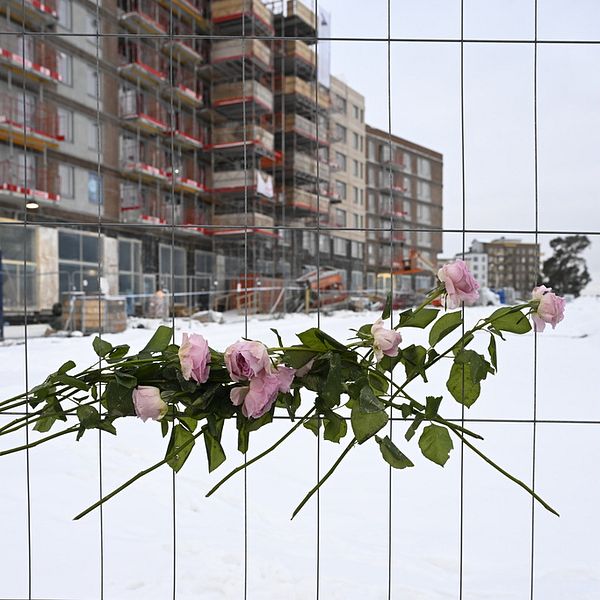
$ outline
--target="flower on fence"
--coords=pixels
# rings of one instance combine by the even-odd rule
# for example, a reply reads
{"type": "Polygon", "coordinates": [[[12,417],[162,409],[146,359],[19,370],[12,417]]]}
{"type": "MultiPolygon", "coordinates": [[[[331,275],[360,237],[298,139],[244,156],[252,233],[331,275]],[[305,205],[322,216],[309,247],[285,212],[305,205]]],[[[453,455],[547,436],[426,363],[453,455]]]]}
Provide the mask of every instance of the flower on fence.
{"type": "Polygon", "coordinates": [[[292,382],[294,378],[295,370],[284,366],[280,366],[272,373],[262,372],[257,376],[251,379],[249,386],[236,387],[231,390],[230,398],[233,404],[237,406],[242,405],[242,412],[246,417],[256,419],[262,416],[271,409],[279,394],[289,392],[292,382]]]}
{"type": "Polygon", "coordinates": [[[461,302],[463,302],[468,305],[473,304],[479,298],[479,284],[473,277],[466,263],[460,259],[443,266],[438,272],[438,279],[445,284],[445,290],[447,297],[447,307],[451,309],[459,307],[461,302]]]}
{"type": "Polygon", "coordinates": [[[560,297],[553,293],[551,288],[541,285],[533,289],[532,296],[534,311],[531,315],[536,332],[543,332],[547,323],[554,329],[559,322],[563,320],[564,316],[565,302],[564,298],[560,297]]]}
{"type": "Polygon", "coordinates": [[[168,407],[161,397],[161,393],[159,388],[152,386],[138,386],[133,390],[132,395],[133,403],[136,415],[145,422],[149,419],[156,420],[160,420],[167,413],[168,407]]]}
{"type": "Polygon", "coordinates": [[[208,380],[210,369],[211,356],[209,347],[207,342],[203,336],[198,334],[191,334],[183,333],[182,342],[178,352],[182,374],[185,380],[189,381],[191,378],[198,383],[204,383],[208,380]]]}
{"type": "Polygon", "coordinates": [[[224,354],[225,365],[233,381],[238,382],[251,379],[257,376],[262,372],[271,373],[272,366],[267,349],[262,343],[254,341],[238,341],[227,348],[224,354]]]}
{"type": "Polygon", "coordinates": [[[379,362],[384,356],[395,357],[398,355],[399,348],[402,338],[400,333],[384,327],[382,319],[379,319],[372,325],[371,332],[373,336],[373,348],[376,359],[379,362]]]}

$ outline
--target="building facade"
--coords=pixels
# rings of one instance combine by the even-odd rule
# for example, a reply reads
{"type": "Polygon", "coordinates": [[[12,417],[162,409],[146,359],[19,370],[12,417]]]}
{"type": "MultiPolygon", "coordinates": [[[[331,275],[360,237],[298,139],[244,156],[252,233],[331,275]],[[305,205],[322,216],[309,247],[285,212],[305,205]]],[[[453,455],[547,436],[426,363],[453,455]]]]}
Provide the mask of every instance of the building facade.
{"type": "Polygon", "coordinates": [[[443,158],[440,153],[367,125],[366,162],[366,214],[367,244],[366,257],[367,285],[369,289],[379,288],[377,277],[392,272],[398,277],[395,288],[399,290],[425,290],[432,285],[438,253],[442,252],[442,192],[443,158]]]}

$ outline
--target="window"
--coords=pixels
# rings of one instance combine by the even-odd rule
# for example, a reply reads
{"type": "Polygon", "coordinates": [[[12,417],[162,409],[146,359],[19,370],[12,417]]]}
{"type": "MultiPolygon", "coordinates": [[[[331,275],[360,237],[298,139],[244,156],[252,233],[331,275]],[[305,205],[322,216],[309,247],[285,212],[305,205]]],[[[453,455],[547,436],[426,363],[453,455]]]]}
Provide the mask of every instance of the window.
{"type": "Polygon", "coordinates": [[[346,211],[342,209],[336,208],[335,211],[335,225],[339,227],[346,227],[346,211]]]}
{"type": "Polygon", "coordinates": [[[333,254],[340,256],[347,256],[347,240],[342,238],[334,237],[333,240],[333,254]]]}
{"type": "Polygon", "coordinates": [[[420,246],[430,246],[432,241],[432,236],[430,231],[418,231],[417,234],[417,244],[420,246]]]}
{"type": "Polygon", "coordinates": [[[72,29],[72,9],[71,0],[58,0],[57,12],[58,14],[58,23],[63,29],[70,30],[72,29]]]}
{"type": "Polygon", "coordinates": [[[421,177],[431,179],[431,162],[424,158],[418,156],[417,163],[417,174],[421,177]]]}
{"type": "Polygon", "coordinates": [[[377,209],[376,208],[376,195],[374,192],[370,191],[367,194],[367,211],[371,213],[376,213],[377,209]]]}
{"type": "Polygon", "coordinates": [[[362,189],[360,189],[359,194],[359,203],[362,207],[364,204],[364,190],[362,189]]]}
{"type": "Polygon", "coordinates": [[[90,97],[97,98],[99,97],[100,91],[99,87],[100,83],[99,76],[98,72],[94,66],[88,65],[87,68],[87,79],[86,83],[87,87],[87,93],[90,97]]]}
{"type": "Polygon", "coordinates": [[[378,160],[377,159],[377,148],[376,144],[373,140],[369,140],[368,143],[368,159],[374,161],[378,160]]]}
{"type": "Polygon", "coordinates": [[[302,244],[302,248],[307,251],[308,254],[312,256],[316,254],[315,235],[312,231],[303,231],[302,244]]]}
{"type": "Polygon", "coordinates": [[[59,164],[59,174],[60,194],[61,198],[74,198],[74,167],[64,164],[59,164]]]}
{"type": "Polygon", "coordinates": [[[353,132],[353,148],[358,150],[360,147],[359,138],[359,134],[355,132],[353,132]]]}
{"type": "Polygon", "coordinates": [[[85,32],[88,34],[87,41],[95,45],[96,45],[97,36],[98,32],[98,24],[97,19],[95,13],[89,13],[86,15],[85,28],[85,32]]]}
{"type": "Polygon", "coordinates": [[[431,207],[427,205],[419,204],[417,206],[417,220],[423,223],[427,224],[431,223],[431,207]]]}
{"type": "Polygon", "coordinates": [[[357,105],[353,105],[353,115],[354,119],[359,120],[360,120],[360,109],[357,105]]]}
{"type": "Polygon", "coordinates": [[[336,93],[334,102],[336,110],[345,114],[347,113],[347,102],[346,98],[343,97],[336,93]]]}
{"type": "Polygon", "coordinates": [[[336,162],[340,170],[345,172],[347,168],[347,160],[346,156],[342,153],[338,152],[336,152],[336,162]]]}
{"type": "Polygon", "coordinates": [[[368,185],[373,186],[371,187],[376,187],[379,185],[378,170],[375,166],[371,165],[369,165],[368,170],[368,185]]]}
{"type": "Polygon", "coordinates": [[[102,182],[101,177],[99,177],[97,173],[89,172],[88,175],[88,202],[95,204],[102,204],[103,200],[102,187],[102,182]]]}
{"type": "Polygon", "coordinates": [[[99,147],[99,127],[97,122],[89,120],[88,123],[88,148],[91,150],[98,151],[99,147]]]}
{"type": "Polygon", "coordinates": [[[98,292],[98,264],[101,252],[101,248],[97,234],[88,234],[70,230],[68,231],[59,231],[58,245],[59,263],[59,284],[61,293],[72,290],[81,291],[98,292]]]}
{"type": "Polygon", "coordinates": [[[359,188],[355,187],[353,189],[354,194],[354,198],[353,199],[355,204],[359,204],[360,200],[360,197],[359,188]]]}
{"type": "MultiPolygon", "coordinates": [[[[187,262],[186,249],[179,247],[174,247],[164,244],[159,244],[159,276],[160,286],[165,289],[169,290],[176,294],[187,292],[187,262]]],[[[182,298],[174,297],[174,303],[182,302],[182,298]]]]}
{"type": "Polygon", "coordinates": [[[417,181],[417,196],[420,200],[427,201],[431,201],[431,186],[429,182],[417,181]]]}
{"type": "Polygon", "coordinates": [[[364,215],[354,214],[354,227],[358,229],[362,229],[364,226],[364,215]]]}
{"type": "Polygon", "coordinates": [[[346,127],[336,123],[335,128],[335,142],[346,143],[347,143],[347,131],[346,127]]]}
{"type": "Polygon", "coordinates": [[[355,177],[359,177],[360,175],[360,164],[358,160],[354,159],[353,160],[353,174],[355,177]]]}
{"type": "Polygon", "coordinates": [[[364,244],[362,242],[358,242],[352,241],[351,244],[351,256],[354,258],[359,259],[363,259],[364,244]]]}
{"type": "Polygon", "coordinates": [[[69,110],[65,108],[59,107],[57,111],[58,118],[58,122],[59,134],[65,142],[73,142],[73,123],[74,115],[73,111],[69,110]]]}
{"type": "Polygon", "coordinates": [[[331,251],[330,246],[330,236],[321,234],[317,237],[319,237],[319,249],[320,253],[329,254],[330,254],[331,251]]]}
{"type": "Polygon", "coordinates": [[[72,56],[63,52],[58,51],[56,54],[57,66],[57,70],[63,84],[68,86],[72,86],[72,72],[73,74],[72,56]]]}
{"type": "Polygon", "coordinates": [[[387,143],[381,146],[381,160],[382,162],[386,162],[390,161],[391,153],[390,145],[387,143]]]}
{"type": "Polygon", "coordinates": [[[347,187],[346,183],[339,181],[336,180],[336,192],[341,198],[345,200],[347,196],[347,187]]]}
{"type": "Polygon", "coordinates": [[[142,280],[141,249],[141,241],[137,240],[120,238],[118,242],[119,282],[119,294],[134,294],[143,292],[141,284],[142,280]]]}

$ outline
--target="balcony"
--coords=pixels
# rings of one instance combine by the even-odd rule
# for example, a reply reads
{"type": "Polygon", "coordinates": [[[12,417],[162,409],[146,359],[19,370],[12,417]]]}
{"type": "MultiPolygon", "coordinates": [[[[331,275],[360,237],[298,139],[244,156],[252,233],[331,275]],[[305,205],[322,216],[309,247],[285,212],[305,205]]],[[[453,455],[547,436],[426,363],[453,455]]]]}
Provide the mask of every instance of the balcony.
{"type": "Polygon", "coordinates": [[[222,114],[231,118],[241,118],[244,113],[244,109],[248,113],[253,112],[256,114],[261,114],[272,111],[273,107],[273,95],[271,90],[254,80],[248,80],[244,82],[224,83],[215,85],[213,90],[212,99],[213,106],[219,110],[222,114]]]}
{"type": "Polygon", "coordinates": [[[26,36],[26,40],[16,31],[0,33],[0,66],[4,66],[15,74],[39,82],[59,82],[63,79],[56,70],[57,61],[56,50],[35,36],[26,36]]]}
{"type": "Polygon", "coordinates": [[[185,165],[177,167],[173,170],[169,168],[166,171],[170,187],[171,185],[175,191],[192,194],[202,194],[206,192],[205,179],[204,172],[194,165],[192,161],[188,161],[185,165]]]}
{"type": "Polygon", "coordinates": [[[178,18],[183,18],[188,21],[192,22],[201,29],[206,32],[209,30],[209,25],[204,13],[204,0],[158,0],[168,11],[172,10],[175,17],[178,18]]]}
{"type": "Polygon", "coordinates": [[[119,116],[129,125],[146,133],[153,134],[160,134],[168,131],[167,118],[167,111],[165,106],[160,103],[157,99],[148,94],[138,93],[133,90],[127,90],[120,93],[119,104],[119,116]]]}
{"type": "MultiPolygon", "coordinates": [[[[284,133],[289,137],[296,136],[296,144],[303,143],[309,144],[311,148],[317,140],[317,124],[314,122],[298,114],[286,114],[284,118],[282,113],[278,113],[275,118],[276,120],[277,132],[284,133]]],[[[320,147],[328,145],[326,137],[327,132],[324,125],[318,132],[318,139],[320,147]]]]}
{"type": "Polygon", "coordinates": [[[246,189],[250,192],[268,199],[273,199],[274,195],[272,177],[262,171],[255,169],[249,169],[245,171],[241,169],[236,170],[212,172],[211,192],[225,194],[236,194],[240,195],[244,194],[246,189]]]}
{"type": "Polygon", "coordinates": [[[33,28],[38,28],[41,26],[50,25],[56,23],[58,19],[58,13],[56,9],[56,0],[4,0],[0,4],[0,13],[10,15],[12,20],[20,24],[33,28]]]}
{"type": "Polygon", "coordinates": [[[313,117],[317,105],[320,111],[328,111],[330,108],[330,100],[329,93],[319,87],[318,96],[315,82],[310,83],[299,77],[294,76],[276,77],[275,86],[276,92],[282,95],[286,106],[286,112],[296,112],[308,118],[313,117]]]}
{"type": "Polygon", "coordinates": [[[187,150],[202,149],[204,146],[204,132],[199,122],[191,115],[179,111],[174,117],[174,126],[167,129],[164,134],[168,145],[172,139],[174,144],[187,150]]]}
{"type": "Polygon", "coordinates": [[[119,18],[120,23],[131,32],[139,34],[141,33],[154,34],[167,34],[169,27],[169,12],[153,0],[119,0],[119,7],[121,11],[119,18]]]}
{"type": "Polygon", "coordinates": [[[180,20],[173,19],[173,25],[172,38],[165,40],[162,48],[164,53],[168,55],[169,59],[172,57],[177,59],[182,63],[190,63],[194,65],[203,61],[201,39],[195,35],[195,27],[180,20]]]}
{"type": "Polygon", "coordinates": [[[193,199],[185,200],[178,202],[174,205],[166,204],[166,222],[175,226],[181,227],[181,232],[189,233],[194,235],[207,233],[205,227],[208,221],[207,215],[205,210],[197,205],[197,201],[193,199]]]}
{"type": "Polygon", "coordinates": [[[149,183],[159,183],[164,184],[169,182],[169,176],[166,170],[160,166],[156,166],[158,161],[151,161],[142,157],[130,155],[121,161],[121,168],[124,174],[139,181],[149,183]]]}
{"type": "Polygon", "coordinates": [[[231,238],[240,237],[244,238],[248,234],[257,234],[269,237],[279,237],[278,232],[273,229],[274,225],[274,218],[260,213],[253,212],[248,214],[241,213],[223,214],[213,215],[212,220],[212,224],[218,226],[208,231],[215,237],[224,237],[231,238]]]}
{"type": "Polygon", "coordinates": [[[60,201],[60,189],[58,171],[58,165],[52,162],[44,163],[38,158],[29,155],[26,162],[23,154],[18,156],[0,162],[0,197],[22,205],[29,201],[52,203],[60,201]]]}
{"type": "Polygon", "coordinates": [[[247,32],[252,31],[259,35],[273,35],[274,31],[273,22],[273,13],[259,0],[214,0],[211,9],[213,23],[219,26],[219,30],[223,33],[232,34],[241,34],[243,29],[247,32]]]}
{"type": "Polygon", "coordinates": [[[39,100],[34,101],[32,97],[26,96],[25,111],[23,98],[0,92],[0,141],[4,141],[31,149],[39,150],[58,147],[59,143],[63,138],[59,133],[57,112],[55,108],[47,102],[39,100]]]}
{"type": "Polygon", "coordinates": [[[272,155],[274,148],[274,137],[272,133],[257,125],[250,123],[244,128],[243,124],[233,122],[220,125],[214,127],[212,133],[212,142],[208,149],[224,152],[231,154],[238,152],[243,151],[244,146],[254,145],[265,154],[272,155]]]}
{"type": "Polygon", "coordinates": [[[167,206],[162,199],[160,195],[149,189],[135,184],[125,183],[121,183],[121,221],[129,223],[162,224],[167,224],[167,206]]]}
{"type": "Polygon", "coordinates": [[[167,80],[167,75],[168,65],[165,57],[155,49],[140,42],[127,38],[119,38],[119,61],[118,72],[124,77],[135,83],[141,83],[153,88],[157,85],[164,84],[167,80]]]}
{"type": "Polygon", "coordinates": [[[386,170],[391,170],[395,172],[403,172],[407,170],[407,165],[403,162],[399,162],[395,160],[383,160],[382,163],[382,167],[386,170]]]}
{"type": "Polygon", "coordinates": [[[286,172],[293,171],[296,178],[303,179],[309,181],[313,181],[317,178],[322,181],[329,181],[330,177],[330,169],[329,164],[315,159],[310,155],[300,152],[296,152],[288,155],[285,161],[286,172]]]}
{"type": "Polygon", "coordinates": [[[233,77],[238,77],[242,69],[242,63],[246,61],[246,66],[255,67],[260,71],[265,73],[270,71],[272,67],[272,60],[271,49],[262,41],[255,39],[234,39],[232,40],[221,40],[213,42],[211,50],[211,65],[224,76],[233,77]]]}
{"type": "Polygon", "coordinates": [[[306,43],[301,40],[285,40],[283,43],[283,59],[286,73],[293,73],[301,76],[305,79],[309,80],[314,78],[316,74],[316,57],[315,53],[306,43]]]}
{"type": "Polygon", "coordinates": [[[311,37],[316,37],[318,23],[316,14],[305,5],[297,0],[288,0],[287,5],[287,15],[285,21],[285,36],[311,37]]]}
{"type": "Polygon", "coordinates": [[[304,212],[322,214],[328,214],[329,210],[329,202],[328,198],[322,195],[318,197],[316,194],[300,189],[295,188],[293,189],[286,189],[285,194],[285,204],[289,207],[304,212]]]}

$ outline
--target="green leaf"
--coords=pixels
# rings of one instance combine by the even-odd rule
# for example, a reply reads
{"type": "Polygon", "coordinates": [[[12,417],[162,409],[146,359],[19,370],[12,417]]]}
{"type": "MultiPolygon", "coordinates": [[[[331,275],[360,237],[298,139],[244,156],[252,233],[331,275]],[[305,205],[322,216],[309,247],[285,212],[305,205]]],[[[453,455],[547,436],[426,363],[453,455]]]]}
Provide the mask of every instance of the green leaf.
{"type": "Polygon", "coordinates": [[[442,396],[438,397],[427,396],[426,400],[425,419],[432,419],[436,417],[442,400],[442,396]]]}
{"type": "Polygon", "coordinates": [[[523,334],[529,332],[531,329],[531,325],[527,317],[520,310],[516,310],[512,307],[504,307],[495,311],[488,319],[488,321],[496,330],[510,332],[518,334],[523,334]]]}
{"type": "Polygon", "coordinates": [[[318,328],[313,328],[296,335],[308,349],[320,352],[324,352],[332,349],[342,351],[348,353],[346,346],[342,344],[318,328]]]}
{"type": "Polygon", "coordinates": [[[129,351],[130,347],[127,345],[121,345],[114,347],[112,351],[106,356],[107,363],[113,363],[117,362],[121,360],[126,356],[129,351]]]}
{"type": "Polygon", "coordinates": [[[273,409],[257,419],[249,419],[240,414],[238,414],[236,425],[238,429],[238,450],[243,453],[247,452],[249,445],[249,435],[250,433],[259,429],[263,426],[272,422],[273,418],[273,409]]]}
{"type": "Polygon", "coordinates": [[[483,356],[472,350],[462,350],[455,357],[454,362],[458,364],[470,364],[470,370],[473,383],[477,383],[485,379],[486,379],[488,373],[492,371],[491,365],[487,362],[483,356]]]}
{"type": "Polygon", "coordinates": [[[414,465],[410,459],[403,454],[391,440],[388,435],[382,438],[375,436],[376,441],[378,444],[382,455],[385,461],[394,468],[399,469],[403,469],[409,467],[413,467],[414,465]]]}
{"type": "Polygon", "coordinates": [[[385,405],[374,394],[370,386],[367,385],[362,388],[359,395],[358,410],[362,413],[373,413],[380,412],[385,409],[385,405]]]}
{"type": "Polygon", "coordinates": [[[121,386],[132,389],[137,386],[137,378],[127,373],[116,371],[114,372],[116,382],[121,386]]]}
{"type": "Polygon", "coordinates": [[[342,438],[347,434],[347,424],[345,419],[332,411],[327,411],[324,420],[324,439],[332,442],[339,443],[342,438]]]}
{"type": "Polygon", "coordinates": [[[93,348],[96,354],[101,358],[105,357],[113,348],[111,344],[104,340],[99,337],[95,337],[93,341],[93,348]]]}
{"type": "Polygon", "coordinates": [[[70,376],[66,374],[58,374],[53,376],[53,380],[59,383],[73,387],[86,392],[89,390],[89,386],[83,381],[74,377],[70,376]]]}
{"type": "Polygon", "coordinates": [[[382,396],[387,394],[389,388],[389,384],[387,379],[379,372],[370,370],[368,373],[368,381],[371,388],[373,392],[376,396],[382,396]]]}
{"type": "Polygon", "coordinates": [[[164,418],[160,420],[161,432],[163,439],[168,434],[169,428],[169,421],[165,418],[164,418]]]}
{"type": "Polygon", "coordinates": [[[425,368],[425,363],[427,355],[426,349],[422,346],[416,346],[413,344],[402,351],[401,361],[405,367],[407,380],[415,376],[420,374],[425,382],[427,382],[425,368]]]}
{"type": "Polygon", "coordinates": [[[455,362],[452,367],[450,373],[447,383],[447,388],[457,402],[464,405],[468,408],[473,405],[479,396],[481,389],[479,381],[475,382],[473,376],[470,363],[462,364],[455,362]]]}
{"type": "Polygon", "coordinates": [[[311,431],[318,437],[321,424],[321,418],[318,416],[312,416],[303,423],[303,426],[311,431]]]}
{"type": "Polygon", "coordinates": [[[442,339],[462,324],[462,318],[461,311],[457,311],[448,313],[440,318],[433,326],[430,331],[429,338],[429,345],[434,346],[442,339]]]}
{"type": "Polygon", "coordinates": [[[396,365],[402,361],[402,349],[399,349],[399,353],[396,357],[392,357],[385,355],[381,359],[378,364],[378,368],[384,371],[392,372],[396,365]]]}
{"type": "Polygon", "coordinates": [[[132,416],[136,414],[133,403],[132,394],[132,389],[118,384],[116,380],[109,382],[102,396],[102,403],[110,415],[115,417],[119,416],[132,416]]]}
{"type": "Polygon", "coordinates": [[[382,312],[382,320],[384,321],[390,317],[392,309],[392,294],[393,293],[389,292],[386,297],[386,301],[382,312]]]}
{"type": "Polygon", "coordinates": [[[58,369],[57,373],[59,374],[63,374],[74,368],[76,365],[75,361],[70,360],[66,362],[58,369]]]}
{"type": "Polygon", "coordinates": [[[49,431],[58,418],[59,419],[66,422],[67,418],[57,397],[54,396],[47,399],[47,404],[42,410],[40,414],[41,415],[34,426],[34,430],[43,433],[49,431]]]}
{"type": "Polygon", "coordinates": [[[437,317],[439,310],[432,308],[424,308],[415,314],[412,310],[407,311],[401,314],[399,327],[405,327],[426,328],[437,317]]]}
{"type": "Polygon", "coordinates": [[[343,389],[342,384],[341,361],[341,357],[339,353],[334,353],[331,357],[329,370],[325,384],[320,396],[329,408],[331,408],[339,404],[341,394],[343,389]]]}
{"type": "Polygon", "coordinates": [[[142,351],[149,352],[163,352],[169,346],[172,336],[173,331],[171,327],[160,325],[157,330],[142,351]]]}
{"type": "Polygon", "coordinates": [[[430,460],[443,467],[449,458],[449,453],[453,448],[453,444],[447,429],[437,425],[432,424],[424,428],[419,440],[419,446],[424,456],[430,460]]]}
{"type": "Polygon", "coordinates": [[[98,424],[98,429],[105,431],[114,435],[117,435],[117,431],[113,424],[111,420],[103,419],[98,424]]]}
{"type": "Polygon", "coordinates": [[[99,425],[100,420],[100,416],[96,408],[90,405],[81,405],[77,408],[76,413],[82,427],[86,429],[90,429],[95,428],[99,425]]]}
{"type": "Polygon", "coordinates": [[[181,425],[177,424],[173,428],[165,457],[167,463],[176,473],[180,470],[184,464],[192,450],[195,443],[194,435],[181,425]]]}
{"type": "Polygon", "coordinates": [[[281,337],[277,329],[273,328],[270,328],[271,330],[276,336],[279,346],[279,347],[283,347],[284,345],[281,337]]]}
{"type": "Polygon", "coordinates": [[[304,366],[314,358],[319,355],[319,353],[305,348],[301,346],[293,346],[286,349],[282,356],[282,362],[293,368],[298,369],[304,366]]]}
{"type": "Polygon", "coordinates": [[[494,335],[490,333],[490,341],[488,347],[488,352],[490,356],[490,360],[493,367],[496,372],[497,370],[497,358],[496,343],[494,335]]]}
{"type": "Polygon", "coordinates": [[[405,438],[408,442],[413,438],[416,432],[423,421],[425,417],[421,414],[416,414],[413,421],[407,430],[405,434],[405,438]]]}
{"type": "Polygon", "coordinates": [[[207,456],[209,473],[211,472],[220,466],[225,461],[226,457],[225,453],[218,439],[215,438],[210,432],[208,426],[203,427],[203,432],[207,456]]]}
{"type": "Polygon", "coordinates": [[[386,412],[382,411],[370,413],[364,413],[355,407],[352,409],[351,416],[351,423],[354,434],[359,444],[362,444],[379,431],[388,423],[388,416],[386,412]]]}

